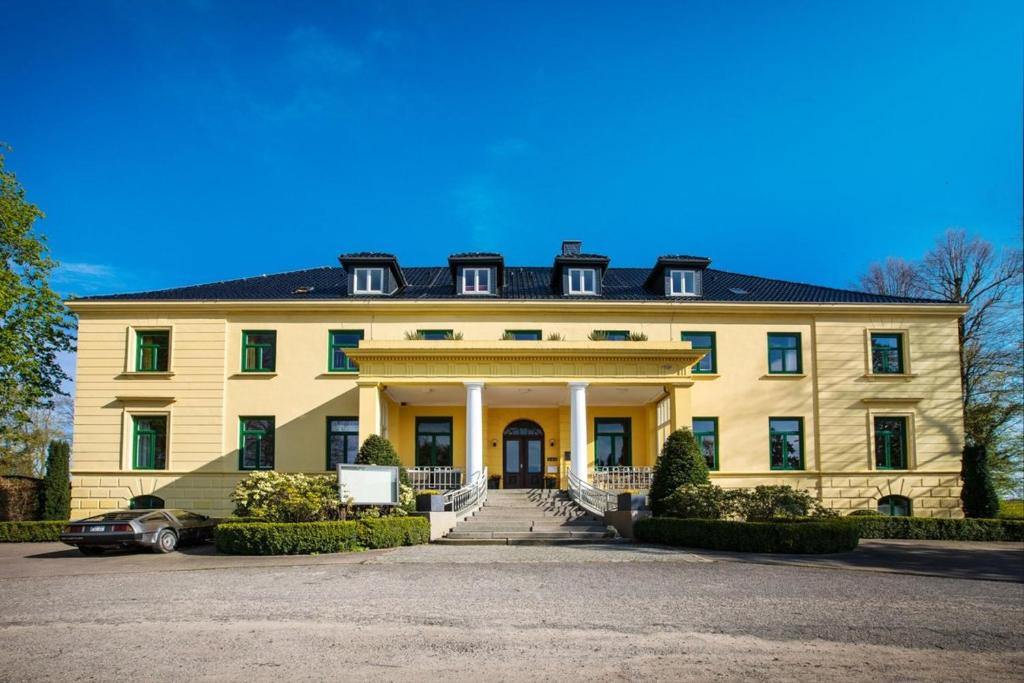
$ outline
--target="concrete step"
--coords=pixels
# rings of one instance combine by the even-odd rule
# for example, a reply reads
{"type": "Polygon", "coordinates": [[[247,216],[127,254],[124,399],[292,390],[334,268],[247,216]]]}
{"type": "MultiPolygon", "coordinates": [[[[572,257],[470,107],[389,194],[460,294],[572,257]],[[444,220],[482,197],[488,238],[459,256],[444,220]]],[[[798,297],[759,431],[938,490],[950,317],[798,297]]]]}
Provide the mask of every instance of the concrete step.
{"type": "Polygon", "coordinates": [[[522,524],[515,524],[511,523],[497,524],[477,523],[479,524],[467,524],[459,525],[454,533],[470,532],[477,533],[526,533],[530,532],[539,533],[570,533],[581,532],[606,533],[606,527],[594,524],[578,525],[539,525],[530,523],[522,524]]]}
{"type": "Polygon", "coordinates": [[[524,541],[528,540],[541,541],[548,541],[572,539],[598,541],[611,538],[605,531],[551,532],[494,532],[472,531],[455,531],[448,535],[444,540],[481,540],[504,539],[511,541],[524,541]]]}
{"type": "Polygon", "coordinates": [[[605,544],[613,544],[617,545],[630,542],[630,541],[616,538],[596,539],[574,538],[546,539],[533,539],[529,538],[519,539],[497,538],[463,539],[454,539],[446,537],[432,542],[437,544],[448,545],[485,546],[525,545],[536,546],[556,546],[605,544]]]}

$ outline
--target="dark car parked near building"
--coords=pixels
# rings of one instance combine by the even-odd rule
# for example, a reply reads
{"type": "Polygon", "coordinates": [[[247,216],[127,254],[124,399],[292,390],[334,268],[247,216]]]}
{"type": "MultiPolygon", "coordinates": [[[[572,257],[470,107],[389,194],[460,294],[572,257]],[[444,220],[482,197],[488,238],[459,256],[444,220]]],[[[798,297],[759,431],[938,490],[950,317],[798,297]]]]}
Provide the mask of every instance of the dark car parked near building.
{"type": "Polygon", "coordinates": [[[62,531],[59,538],[62,542],[77,547],[84,555],[100,554],[106,550],[133,547],[148,548],[155,552],[164,553],[172,552],[181,544],[209,541],[218,520],[196,513],[179,509],[115,511],[69,523],[62,531]]]}

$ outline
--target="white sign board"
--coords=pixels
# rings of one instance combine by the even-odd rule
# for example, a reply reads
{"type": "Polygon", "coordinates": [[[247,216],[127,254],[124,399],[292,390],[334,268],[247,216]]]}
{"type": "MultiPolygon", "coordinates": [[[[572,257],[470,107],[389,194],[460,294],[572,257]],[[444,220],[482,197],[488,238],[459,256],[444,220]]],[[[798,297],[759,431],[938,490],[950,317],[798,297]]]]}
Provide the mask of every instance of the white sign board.
{"type": "Polygon", "coordinates": [[[347,498],[351,498],[354,505],[398,506],[399,502],[399,471],[397,467],[366,465],[337,464],[340,497],[343,501],[347,498]]]}

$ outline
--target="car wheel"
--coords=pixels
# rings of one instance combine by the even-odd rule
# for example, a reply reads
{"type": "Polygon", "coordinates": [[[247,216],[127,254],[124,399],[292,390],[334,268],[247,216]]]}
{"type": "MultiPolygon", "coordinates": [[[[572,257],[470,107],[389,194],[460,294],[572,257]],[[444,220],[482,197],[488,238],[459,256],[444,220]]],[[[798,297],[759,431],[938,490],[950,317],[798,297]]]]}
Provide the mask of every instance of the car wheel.
{"type": "Polygon", "coordinates": [[[105,549],[97,547],[81,546],[77,549],[83,554],[89,556],[102,555],[105,549]]]}
{"type": "Polygon", "coordinates": [[[158,534],[153,550],[158,553],[170,553],[176,549],[178,542],[178,538],[175,532],[170,529],[163,529],[158,534]]]}

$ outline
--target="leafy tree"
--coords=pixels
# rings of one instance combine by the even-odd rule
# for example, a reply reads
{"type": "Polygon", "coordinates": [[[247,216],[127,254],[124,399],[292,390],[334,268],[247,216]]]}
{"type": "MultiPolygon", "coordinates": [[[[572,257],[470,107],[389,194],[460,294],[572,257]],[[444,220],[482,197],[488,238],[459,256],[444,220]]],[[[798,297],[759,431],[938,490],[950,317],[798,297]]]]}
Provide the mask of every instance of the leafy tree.
{"type": "Polygon", "coordinates": [[[17,424],[4,431],[0,431],[0,475],[19,475],[42,478],[45,472],[49,444],[55,440],[70,440],[73,420],[73,408],[71,398],[64,396],[55,397],[53,408],[33,408],[28,411],[28,420],[17,424]]]}
{"type": "Polygon", "coordinates": [[[860,282],[865,291],[890,295],[935,298],[967,305],[969,310],[958,319],[958,331],[965,438],[967,445],[983,446],[988,455],[988,464],[993,480],[1000,491],[1009,494],[1024,487],[1020,474],[1024,468],[1024,445],[1020,436],[1023,416],[1021,396],[1024,391],[1024,325],[1021,318],[1022,253],[1020,249],[1005,249],[999,254],[988,241],[959,230],[948,230],[919,262],[890,258],[883,264],[873,263],[860,282]]]}
{"type": "Polygon", "coordinates": [[[50,258],[43,238],[32,231],[35,220],[44,216],[41,210],[26,199],[25,192],[14,174],[5,168],[3,151],[10,148],[0,143],[0,434],[15,428],[29,420],[31,409],[52,406],[52,397],[64,394],[60,384],[68,378],[57,362],[56,354],[73,348],[72,321],[60,298],[48,285],[49,278],[57,263],[50,258]]]}
{"type": "Polygon", "coordinates": [[[985,446],[969,445],[964,450],[962,468],[963,487],[961,493],[962,504],[965,516],[977,518],[995,518],[999,511],[999,500],[990,475],[985,446]]]}
{"type": "Polygon", "coordinates": [[[668,511],[668,499],[680,486],[709,484],[709,473],[707,464],[691,431],[684,428],[672,432],[665,441],[661,454],[656,463],[649,494],[649,503],[654,516],[661,516],[668,511]]]}
{"type": "Polygon", "coordinates": [[[68,520],[70,515],[70,486],[69,471],[70,449],[68,442],[64,441],[54,441],[50,443],[45,476],[42,491],[42,520],[68,520]]]}

